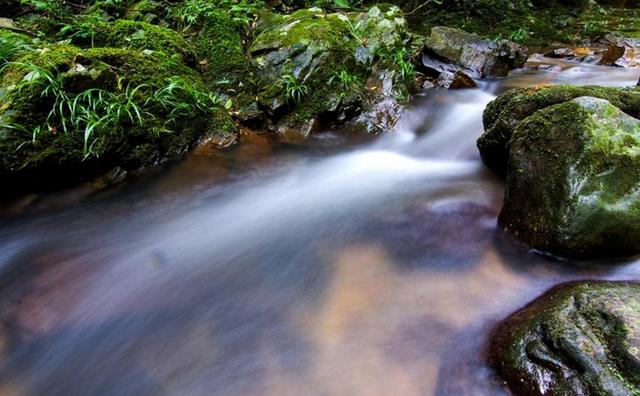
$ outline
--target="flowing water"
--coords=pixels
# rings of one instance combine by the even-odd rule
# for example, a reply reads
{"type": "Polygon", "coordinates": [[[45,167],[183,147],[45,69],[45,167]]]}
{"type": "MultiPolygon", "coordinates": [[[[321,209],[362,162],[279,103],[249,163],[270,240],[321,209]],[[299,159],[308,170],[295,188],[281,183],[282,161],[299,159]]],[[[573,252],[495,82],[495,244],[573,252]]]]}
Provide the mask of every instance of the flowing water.
{"type": "Polygon", "coordinates": [[[453,92],[434,91],[418,97],[394,130],[372,140],[331,132],[318,134],[303,146],[280,145],[250,136],[238,150],[222,154],[201,148],[180,163],[79,200],[74,198],[77,191],[32,198],[25,211],[5,206],[0,237],[0,395],[499,395],[507,393],[483,361],[488,334],[497,322],[555,284],[574,279],[640,279],[640,262],[580,263],[555,261],[528,251],[495,228],[505,186],[480,164],[474,142],[482,131],[481,116],[485,105],[508,87],[555,83],[633,85],[639,74],[633,71],[559,62],[560,72],[519,71],[502,81],[482,82],[482,89],[453,92]]]}

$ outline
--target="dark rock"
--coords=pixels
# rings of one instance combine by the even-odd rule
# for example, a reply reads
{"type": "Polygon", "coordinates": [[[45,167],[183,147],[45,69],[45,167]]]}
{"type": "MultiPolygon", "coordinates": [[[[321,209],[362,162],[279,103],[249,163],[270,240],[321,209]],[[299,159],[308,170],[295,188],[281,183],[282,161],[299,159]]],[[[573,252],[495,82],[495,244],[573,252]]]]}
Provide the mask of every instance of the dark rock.
{"type": "Polygon", "coordinates": [[[614,34],[607,34],[596,41],[597,44],[603,45],[607,48],[602,57],[600,64],[609,66],[630,67],[640,67],[640,39],[624,37],[614,34]]]}
{"type": "Polygon", "coordinates": [[[476,88],[477,86],[476,82],[468,75],[461,71],[456,71],[453,75],[450,80],[447,81],[446,88],[451,89],[465,89],[476,88]]]}
{"type": "Polygon", "coordinates": [[[510,141],[505,204],[499,217],[499,225],[533,248],[558,255],[579,258],[622,257],[640,253],[640,158],[640,121],[626,114],[606,100],[592,97],[581,97],[536,112],[517,126],[510,141]]]}
{"type": "Polygon", "coordinates": [[[625,47],[623,46],[613,45],[603,54],[602,58],[598,64],[609,66],[613,66],[618,64],[617,63],[625,54],[625,47]]]}
{"type": "Polygon", "coordinates": [[[518,45],[507,40],[500,40],[496,41],[482,38],[477,35],[465,32],[459,29],[444,27],[433,27],[426,43],[427,51],[442,59],[464,67],[479,77],[502,77],[507,75],[510,70],[521,66],[526,62],[527,56],[526,51],[518,45]]]}
{"type": "Polygon", "coordinates": [[[428,80],[422,83],[423,88],[435,87],[439,88],[452,89],[475,88],[477,86],[473,78],[463,71],[461,67],[438,59],[428,55],[427,53],[423,53],[421,65],[422,65],[421,71],[428,80]]]}
{"type": "Polygon", "coordinates": [[[484,113],[483,120],[485,132],[478,140],[477,144],[484,164],[498,174],[505,176],[508,159],[508,145],[514,130],[522,120],[539,110],[549,106],[565,102],[580,96],[590,96],[606,99],[627,113],[636,118],[640,117],[640,92],[636,89],[625,89],[602,87],[554,86],[530,89],[517,89],[511,90],[501,95],[487,106],[484,113]]]}
{"type": "Polygon", "coordinates": [[[640,394],[640,285],[634,283],[589,281],[565,284],[554,288],[500,324],[493,335],[488,350],[489,360],[512,391],[516,395],[573,396],[602,395],[630,396],[640,394]]]}

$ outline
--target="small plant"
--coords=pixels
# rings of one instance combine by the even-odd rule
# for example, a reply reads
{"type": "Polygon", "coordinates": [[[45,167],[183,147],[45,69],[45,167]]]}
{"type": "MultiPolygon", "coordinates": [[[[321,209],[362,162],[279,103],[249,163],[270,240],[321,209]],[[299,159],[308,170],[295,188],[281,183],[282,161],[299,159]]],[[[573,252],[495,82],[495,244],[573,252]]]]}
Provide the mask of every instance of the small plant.
{"type": "Polygon", "coordinates": [[[366,39],[362,33],[359,30],[356,25],[353,24],[347,15],[340,13],[339,15],[338,13],[338,18],[343,21],[346,25],[351,36],[362,45],[366,45],[366,39]]]}
{"type": "Polygon", "coordinates": [[[394,53],[393,58],[393,62],[395,66],[396,71],[401,79],[406,81],[414,79],[416,74],[415,67],[410,60],[410,55],[406,49],[407,48],[402,48],[394,53]]]}
{"type": "Polygon", "coordinates": [[[582,30],[583,34],[590,36],[593,36],[601,32],[602,28],[601,24],[599,22],[595,21],[587,21],[583,26],[582,30]]]}
{"type": "Polygon", "coordinates": [[[85,42],[90,42],[93,47],[93,39],[95,32],[95,25],[103,20],[97,14],[89,14],[78,16],[74,22],[69,24],[65,24],[60,30],[60,35],[64,38],[74,41],[79,40],[85,42]]]}
{"type": "Polygon", "coordinates": [[[22,39],[15,35],[11,34],[4,34],[0,36],[0,69],[7,63],[11,61],[11,59],[15,58],[23,53],[28,52],[33,50],[30,46],[25,43],[22,39]]]}
{"type": "Polygon", "coordinates": [[[333,76],[329,79],[329,83],[332,84],[337,81],[345,91],[351,88],[359,82],[360,78],[356,75],[349,73],[349,70],[343,69],[338,72],[334,72],[333,76]]]}
{"type": "Polygon", "coordinates": [[[302,100],[302,98],[308,94],[308,89],[306,85],[298,80],[292,73],[287,73],[282,76],[282,80],[285,91],[285,96],[286,100],[295,104],[299,104],[302,100]]]}
{"type": "Polygon", "coordinates": [[[167,85],[156,91],[146,100],[145,105],[150,106],[159,105],[166,112],[168,112],[168,116],[165,122],[165,127],[170,130],[180,118],[188,116],[193,113],[194,108],[201,112],[205,113],[210,111],[221,104],[220,99],[214,94],[210,92],[204,92],[187,83],[183,79],[176,77],[172,77],[167,80],[167,85]]]}
{"type": "Polygon", "coordinates": [[[522,27],[512,32],[508,35],[508,40],[520,43],[522,43],[528,40],[531,35],[531,32],[526,28],[522,27]]]}

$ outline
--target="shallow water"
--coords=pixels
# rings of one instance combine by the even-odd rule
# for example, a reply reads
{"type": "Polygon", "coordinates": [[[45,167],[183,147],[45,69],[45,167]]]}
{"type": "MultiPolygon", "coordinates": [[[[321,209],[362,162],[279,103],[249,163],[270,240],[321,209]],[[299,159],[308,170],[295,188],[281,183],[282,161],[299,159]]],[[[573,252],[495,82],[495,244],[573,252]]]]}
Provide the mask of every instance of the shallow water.
{"type": "Polygon", "coordinates": [[[640,264],[632,260],[619,263],[562,263],[534,254],[501,233],[495,225],[504,185],[481,166],[474,143],[482,131],[481,112],[495,94],[509,87],[556,83],[634,85],[639,72],[560,62],[561,72],[518,71],[505,80],[482,82],[482,89],[454,92],[430,92],[418,97],[395,129],[375,139],[363,139],[330,132],[319,134],[302,146],[277,145],[253,135],[238,150],[223,154],[201,148],[183,162],[80,200],[74,199],[77,190],[37,198],[22,212],[6,209],[0,232],[0,395],[499,395],[507,393],[483,362],[487,334],[497,322],[555,284],[574,279],[640,279],[640,264]]]}

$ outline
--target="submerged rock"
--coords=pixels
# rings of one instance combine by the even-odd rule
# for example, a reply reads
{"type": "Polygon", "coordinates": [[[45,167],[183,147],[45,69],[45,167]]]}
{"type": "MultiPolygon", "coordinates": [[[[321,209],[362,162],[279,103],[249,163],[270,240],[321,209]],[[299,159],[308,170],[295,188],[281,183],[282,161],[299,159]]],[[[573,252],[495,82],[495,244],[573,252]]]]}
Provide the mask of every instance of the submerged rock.
{"type": "Polygon", "coordinates": [[[505,204],[499,218],[500,225],[533,248],[560,255],[581,258],[618,257],[640,254],[640,137],[640,121],[626,114],[606,100],[592,97],[581,97],[539,111],[518,125],[509,144],[509,158],[505,204]]]}
{"type": "Polygon", "coordinates": [[[630,396],[640,394],[640,285],[635,283],[590,281],[566,284],[554,288],[500,324],[492,337],[488,351],[490,361],[515,395],[574,396],[602,395],[630,396]]]}
{"type": "Polygon", "coordinates": [[[477,35],[453,28],[445,27],[434,27],[425,43],[427,52],[450,62],[464,67],[479,77],[502,77],[507,75],[510,70],[521,66],[526,62],[527,56],[526,51],[518,45],[507,40],[491,40],[482,38],[477,35]]]}
{"type": "Polygon", "coordinates": [[[571,86],[552,86],[539,88],[511,90],[501,95],[486,107],[483,117],[485,131],[477,142],[481,157],[485,165],[503,177],[506,173],[508,158],[508,145],[515,129],[521,121],[543,108],[568,101],[581,96],[588,96],[606,99],[623,111],[636,118],[640,117],[640,91],[633,89],[626,89],[589,86],[585,87],[571,86]]]}

